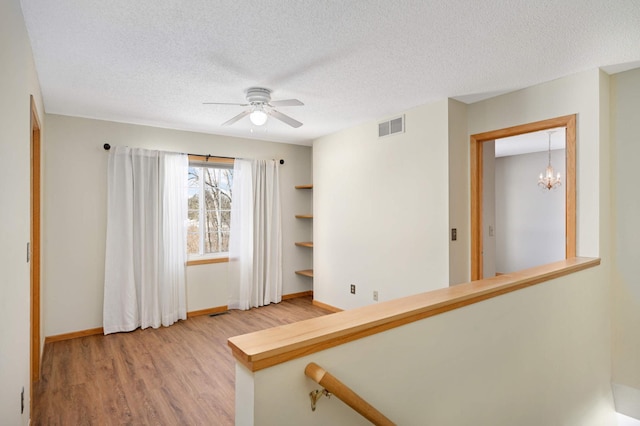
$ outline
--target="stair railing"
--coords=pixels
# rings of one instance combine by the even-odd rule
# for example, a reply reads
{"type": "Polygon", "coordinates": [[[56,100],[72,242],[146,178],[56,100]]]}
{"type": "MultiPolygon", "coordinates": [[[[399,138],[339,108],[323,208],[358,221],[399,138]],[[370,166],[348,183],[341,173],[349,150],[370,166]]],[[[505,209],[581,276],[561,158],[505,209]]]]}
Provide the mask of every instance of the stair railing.
{"type": "Polygon", "coordinates": [[[310,394],[312,411],[315,411],[317,401],[323,395],[328,397],[334,395],[354,410],[374,424],[378,426],[390,426],[395,424],[383,414],[357,394],[351,389],[321,367],[312,362],[307,365],[305,369],[305,375],[313,380],[324,388],[322,391],[318,390],[312,391],[310,394]]]}

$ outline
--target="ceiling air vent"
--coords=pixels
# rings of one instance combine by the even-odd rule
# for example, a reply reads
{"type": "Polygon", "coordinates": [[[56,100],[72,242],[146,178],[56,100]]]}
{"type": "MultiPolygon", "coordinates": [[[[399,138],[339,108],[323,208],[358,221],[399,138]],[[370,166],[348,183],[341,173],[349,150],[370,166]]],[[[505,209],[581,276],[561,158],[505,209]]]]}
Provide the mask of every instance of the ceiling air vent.
{"type": "Polygon", "coordinates": [[[405,129],[404,128],[404,115],[399,117],[398,117],[378,124],[379,137],[383,137],[399,133],[403,133],[405,129]]]}

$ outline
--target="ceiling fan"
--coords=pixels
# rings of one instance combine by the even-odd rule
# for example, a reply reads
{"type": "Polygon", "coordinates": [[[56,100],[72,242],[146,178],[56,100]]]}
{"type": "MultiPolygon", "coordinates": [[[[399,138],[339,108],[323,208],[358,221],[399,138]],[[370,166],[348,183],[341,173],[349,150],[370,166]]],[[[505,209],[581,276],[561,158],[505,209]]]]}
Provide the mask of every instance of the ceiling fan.
{"type": "Polygon", "coordinates": [[[226,126],[231,125],[248,115],[252,123],[258,126],[265,124],[269,115],[295,128],[302,126],[302,123],[276,110],[274,107],[287,106],[304,106],[302,102],[296,99],[278,100],[271,101],[271,90],[265,88],[255,87],[247,89],[246,97],[247,103],[230,103],[208,102],[202,103],[210,105],[235,105],[249,108],[222,124],[222,126],[226,126]]]}

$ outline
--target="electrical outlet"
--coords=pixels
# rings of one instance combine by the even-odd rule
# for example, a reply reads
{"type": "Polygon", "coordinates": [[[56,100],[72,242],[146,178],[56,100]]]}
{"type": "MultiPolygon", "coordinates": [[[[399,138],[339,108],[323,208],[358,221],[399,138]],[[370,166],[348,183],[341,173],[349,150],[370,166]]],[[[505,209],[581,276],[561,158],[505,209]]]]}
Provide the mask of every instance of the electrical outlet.
{"type": "Polygon", "coordinates": [[[373,291],[373,299],[374,301],[378,301],[378,291],[373,291]]]}
{"type": "Polygon", "coordinates": [[[356,294],[356,288],[355,284],[351,284],[350,287],[350,293],[352,294],[356,294]]]}
{"type": "Polygon", "coordinates": [[[21,396],[21,414],[25,413],[24,412],[24,387],[22,387],[21,396]]]}

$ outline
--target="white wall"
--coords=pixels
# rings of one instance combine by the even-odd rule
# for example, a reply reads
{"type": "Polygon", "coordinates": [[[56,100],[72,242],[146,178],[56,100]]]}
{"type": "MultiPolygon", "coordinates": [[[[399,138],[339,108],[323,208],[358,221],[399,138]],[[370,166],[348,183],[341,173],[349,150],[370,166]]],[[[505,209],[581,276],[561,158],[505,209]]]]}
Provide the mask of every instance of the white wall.
{"type": "Polygon", "coordinates": [[[483,184],[482,193],[482,242],[483,278],[495,277],[496,269],[496,187],[495,182],[497,177],[496,172],[495,141],[489,141],[482,144],[482,171],[483,175],[482,180],[483,184]]]}
{"type": "Polygon", "coordinates": [[[315,140],[313,145],[314,193],[314,299],[344,309],[373,303],[373,291],[378,291],[380,302],[448,285],[448,237],[449,233],[448,192],[448,104],[447,100],[406,111],[406,132],[382,138],[377,137],[377,122],[369,123],[315,140]],[[355,296],[349,293],[349,284],[355,284],[357,289],[355,296]]]}
{"type": "MultiPolygon", "coordinates": [[[[577,224],[576,248],[578,256],[600,257],[602,262],[589,287],[599,295],[600,300],[591,320],[609,329],[611,325],[611,312],[619,309],[615,302],[612,309],[610,288],[612,255],[610,250],[611,218],[610,179],[609,100],[609,79],[607,75],[595,69],[528,88],[470,105],[468,109],[468,133],[474,134],[571,114],[577,114],[577,168],[576,172],[577,224]]],[[[591,342],[591,350],[601,351],[611,345],[611,333],[603,333],[591,342]]],[[[582,287],[576,294],[583,292],[582,287]]]]}
{"type": "Polygon", "coordinates": [[[448,122],[449,140],[448,144],[449,156],[449,228],[457,229],[457,241],[449,241],[449,284],[453,285],[470,281],[470,260],[469,256],[470,248],[470,217],[468,205],[470,195],[468,174],[469,168],[469,138],[467,134],[467,105],[449,98],[448,103],[448,122]]]}
{"type": "Polygon", "coordinates": [[[547,425],[602,426],[615,424],[609,379],[610,358],[609,347],[600,343],[607,340],[609,326],[600,319],[608,312],[601,299],[607,292],[599,285],[601,268],[594,268],[413,323],[253,373],[242,371],[237,398],[255,403],[252,410],[246,407],[239,425],[283,425],[370,424],[334,397],[320,400],[314,413],[310,408],[308,392],[321,387],[303,375],[308,362],[315,362],[337,377],[399,425],[507,425],[532,426],[547,425]]]}
{"type": "MultiPolygon", "coordinates": [[[[478,424],[507,425],[516,424],[615,425],[611,387],[611,332],[609,227],[608,100],[608,78],[596,69],[474,104],[467,107],[468,135],[570,114],[578,113],[577,140],[578,255],[602,257],[601,266],[394,329],[255,373],[238,395],[250,395],[255,424],[366,424],[335,400],[322,400],[315,414],[310,411],[308,392],[317,387],[302,374],[306,363],[313,360],[344,381],[399,424],[473,425],[478,424]]],[[[314,261],[324,262],[319,272],[340,281],[340,291],[335,291],[322,279],[328,303],[349,298],[343,282],[356,267],[369,268],[384,275],[388,286],[404,282],[388,275],[394,264],[377,265],[380,259],[372,256],[368,265],[362,265],[367,248],[355,243],[375,223],[369,219],[370,204],[358,195],[357,187],[368,191],[367,178],[377,181],[373,171],[364,174],[358,157],[375,158],[367,150],[380,145],[365,144],[366,125],[323,140],[314,147],[315,211],[318,218],[315,236],[317,247],[324,241],[341,256],[317,252],[314,261]],[[333,188],[338,192],[333,207],[323,210],[333,188]],[[347,179],[347,170],[354,171],[354,179],[347,179]],[[350,190],[342,192],[339,183],[350,190]],[[353,212],[364,212],[362,219],[353,212]],[[336,162],[328,161],[332,153],[336,162]]],[[[420,233],[423,220],[413,217],[409,226],[420,233]]],[[[422,279],[427,287],[438,281],[425,272],[422,279]]],[[[448,204],[432,201],[432,209],[446,210],[448,204]]],[[[414,237],[404,236],[395,244],[412,243],[414,237]]],[[[467,167],[459,179],[469,183],[467,167]]],[[[464,259],[455,261],[468,262],[468,250],[464,259]]],[[[252,409],[238,401],[240,408],[252,409]]],[[[437,108],[438,103],[424,108],[437,108]]]]}
{"type": "MultiPolygon", "coordinates": [[[[468,148],[470,135],[509,127],[565,115],[578,114],[577,125],[577,254],[583,256],[600,256],[608,260],[609,234],[609,215],[610,203],[601,201],[609,198],[608,143],[608,85],[607,76],[598,70],[594,69],[466,106],[467,136],[465,140],[457,139],[458,146],[449,148],[466,152],[466,159],[461,156],[455,180],[468,183],[463,189],[458,185],[451,191],[450,199],[462,199],[463,193],[467,202],[464,206],[456,205],[456,209],[469,210],[469,183],[468,148]]],[[[470,265],[470,250],[457,250],[450,262],[459,265],[470,265]]],[[[469,238],[468,231],[462,238],[469,238]]]]}
{"type": "MultiPolygon", "coordinates": [[[[600,199],[608,197],[607,193],[602,193],[600,169],[601,141],[608,150],[608,140],[603,140],[600,134],[601,106],[600,71],[596,69],[588,71],[469,105],[468,112],[468,131],[469,135],[577,113],[577,254],[581,256],[606,257],[608,253],[600,252],[600,228],[609,224],[600,224],[600,199]]],[[[608,176],[604,175],[604,182],[608,182],[608,176]]],[[[608,111],[603,113],[608,117],[608,111]]]]}
{"type": "Polygon", "coordinates": [[[637,186],[640,181],[640,169],[637,164],[640,157],[640,68],[611,76],[612,99],[611,130],[613,150],[612,161],[613,170],[611,183],[614,208],[612,218],[613,248],[613,271],[612,275],[613,299],[613,381],[636,390],[636,412],[640,414],[640,349],[640,251],[639,247],[640,235],[640,221],[638,220],[640,208],[640,191],[637,186]]]}
{"type": "MultiPolygon", "coordinates": [[[[104,143],[162,150],[236,157],[285,159],[285,164],[280,166],[281,182],[283,241],[283,295],[311,290],[311,280],[295,275],[293,271],[307,265],[310,255],[294,247],[294,241],[308,239],[308,229],[293,217],[295,213],[309,208],[309,198],[302,197],[293,186],[311,182],[311,147],[234,138],[56,115],[47,115],[47,139],[44,178],[46,185],[44,200],[44,286],[45,332],[47,336],[101,327],[102,319],[106,214],[106,169],[108,154],[102,147],[104,143]]],[[[227,263],[187,267],[187,311],[192,311],[227,305],[227,263]]]]}
{"type": "Polygon", "coordinates": [[[31,49],[18,0],[0,1],[0,102],[0,192],[2,203],[0,210],[0,384],[0,423],[8,425],[28,425],[30,413],[29,407],[30,385],[29,369],[30,345],[30,266],[26,261],[27,243],[30,239],[30,95],[34,94],[40,115],[43,110],[39,87],[32,57],[31,49]],[[25,392],[25,412],[20,414],[20,394],[23,387],[25,392]]]}
{"type": "MultiPolygon", "coordinates": [[[[553,190],[542,189],[536,185],[539,173],[544,170],[548,162],[548,152],[537,152],[519,155],[502,157],[495,159],[495,240],[496,248],[495,267],[497,271],[503,273],[512,272],[565,259],[565,184],[553,190]]],[[[565,167],[565,149],[551,151],[551,161],[555,171],[561,174],[562,179],[566,178],[565,167]]]]}

